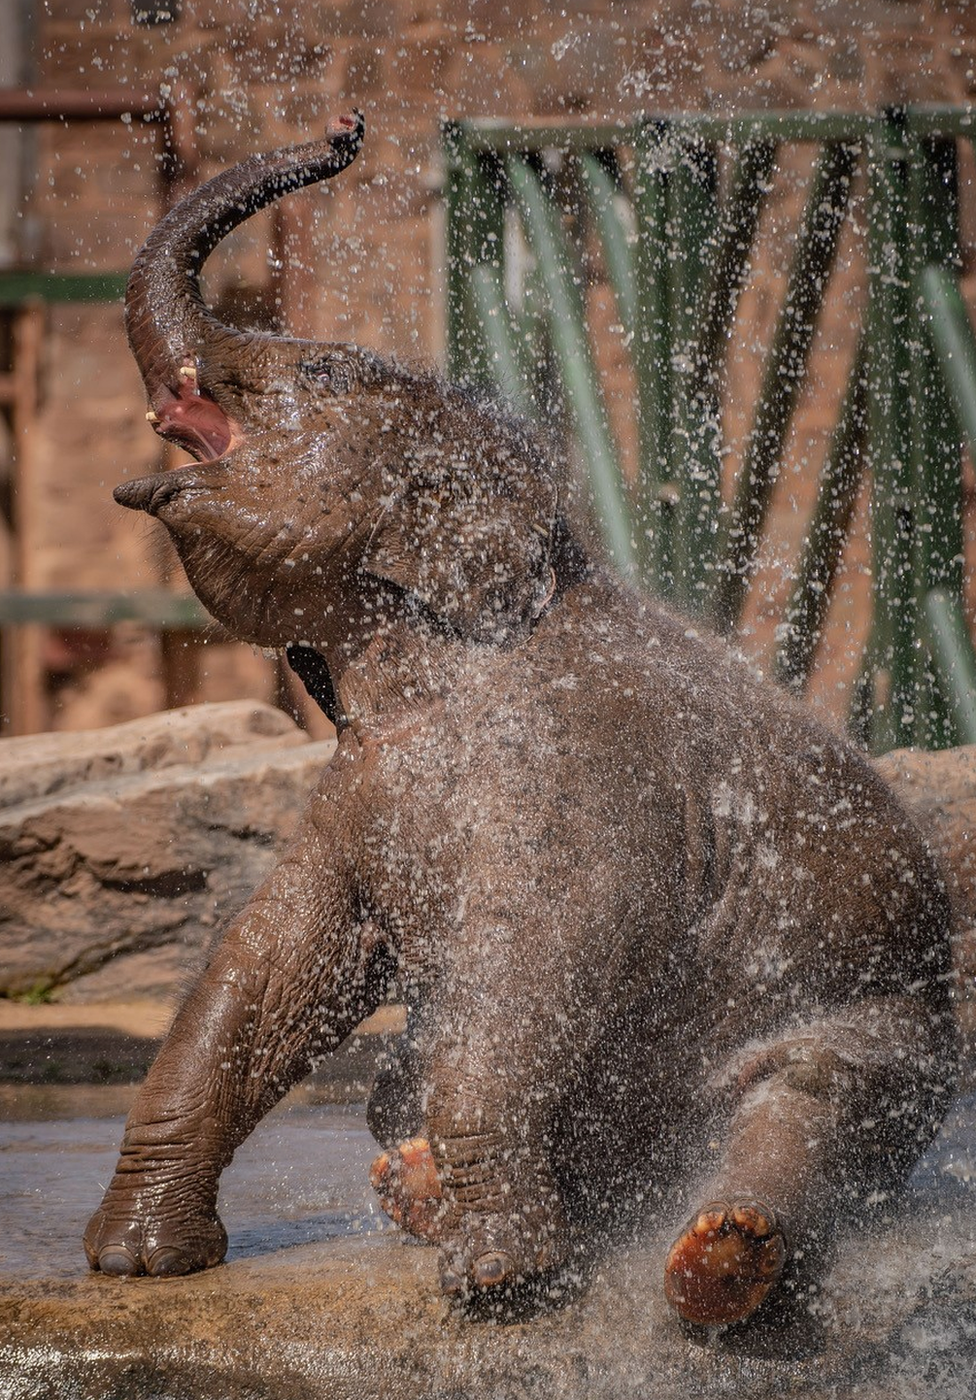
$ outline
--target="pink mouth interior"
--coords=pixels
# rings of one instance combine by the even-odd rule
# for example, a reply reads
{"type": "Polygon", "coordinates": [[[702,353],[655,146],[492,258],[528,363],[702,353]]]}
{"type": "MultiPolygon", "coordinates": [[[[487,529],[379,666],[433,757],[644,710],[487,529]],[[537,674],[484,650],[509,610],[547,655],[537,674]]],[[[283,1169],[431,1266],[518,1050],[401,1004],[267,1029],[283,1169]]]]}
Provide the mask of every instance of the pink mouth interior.
{"type": "Polygon", "coordinates": [[[184,386],[181,390],[158,408],[154,428],[159,435],[179,445],[200,461],[214,460],[224,455],[234,442],[235,435],[232,423],[227,415],[214,401],[203,394],[184,386]]]}

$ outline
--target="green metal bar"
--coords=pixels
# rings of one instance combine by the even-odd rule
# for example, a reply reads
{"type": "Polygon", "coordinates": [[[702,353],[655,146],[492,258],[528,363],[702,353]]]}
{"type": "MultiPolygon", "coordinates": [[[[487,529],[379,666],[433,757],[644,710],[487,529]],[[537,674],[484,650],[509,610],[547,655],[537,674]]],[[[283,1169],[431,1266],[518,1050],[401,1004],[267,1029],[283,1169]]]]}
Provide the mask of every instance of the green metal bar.
{"type": "Polygon", "coordinates": [[[721,225],[709,270],[707,288],[703,301],[703,319],[695,350],[695,368],[691,392],[696,399],[717,383],[722,371],[730,332],[734,321],[741,292],[747,279],[757,230],[778,150],[777,142],[764,139],[748,143],[739,153],[729,180],[729,189],[722,210],[721,225]]]}
{"type": "Polygon", "coordinates": [[[911,371],[907,333],[911,310],[908,282],[907,150],[903,114],[895,112],[879,122],[872,145],[869,178],[869,226],[868,230],[869,438],[873,486],[871,508],[874,615],[868,650],[874,697],[870,744],[875,753],[912,744],[915,726],[915,705],[920,657],[915,644],[918,622],[912,576],[917,516],[911,461],[910,412],[911,371]]]}
{"type": "Polygon", "coordinates": [[[513,318],[514,334],[520,351],[524,346],[524,353],[521,357],[530,386],[530,391],[537,416],[555,436],[567,440],[573,430],[568,420],[568,407],[549,328],[548,302],[541,272],[535,262],[527,268],[522,287],[522,305],[517,319],[513,318]]]}
{"type": "Polygon", "coordinates": [[[536,406],[520,359],[501,288],[499,274],[485,263],[473,269],[470,281],[470,293],[477,318],[485,338],[486,346],[493,363],[493,375],[506,397],[517,411],[528,417],[536,417],[536,406]]]}
{"type": "Polygon", "coordinates": [[[714,189],[706,216],[718,231],[699,277],[702,286],[685,313],[688,343],[682,360],[685,371],[680,398],[679,438],[685,440],[685,479],[677,506],[680,559],[678,570],[683,605],[696,614],[705,610],[710,573],[714,569],[721,505],[721,415],[719,390],[731,328],[749,267],[755,235],[776,153],[774,142],[750,142],[735,161],[720,219],[714,207],[714,189]]]}
{"type": "Polygon", "coordinates": [[[693,613],[704,611],[706,583],[710,574],[721,495],[721,476],[719,408],[715,382],[696,395],[696,350],[701,324],[700,316],[707,290],[707,272],[717,224],[717,166],[713,147],[686,137],[680,143],[670,185],[672,281],[672,324],[677,353],[674,410],[674,476],[677,492],[675,511],[675,595],[684,609],[693,613]]]}
{"type": "Polygon", "coordinates": [[[31,300],[39,300],[49,303],[102,303],[121,302],[124,297],[128,273],[56,273],[12,270],[0,272],[0,305],[13,306],[31,300]]]}
{"type": "Polygon", "coordinates": [[[867,139],[875,119],[866,113],[808,112],[784,110],[750,114],[737,118],[691,113],[648,114],[636,123],[596,124],[511,123],[498,119],[480,119],[464,123],[465,137],[473,151],[512,151],[535,152],[553,148],[570,153],[636,144],[644,126],[667,122],[694,139],[737,146],[764,139],[787,143],[859,143],[867,139]]]}
{"type": "MultiPolygon", "coordinates": [[[[976,338],[955,276],[947,269],[930,265],[923,270],[920,281],[923,304],[928,314],[927,327],[960,435],[966,440],[971,459],[976,461],[976,338]]],[[[958,460],[951,484],[954,491],[954,511],[944,545],[939,532],[946,530],[946,522],[937,515],[931,521],[933,540],[942,554],[931,570],[931,583],[942,582],[950,598],[959,599],[962,594],[963,554],[961,523],[961,477],[958,460]]],[[[949,730],[936,740],[946,744],[954,742],[962,731],[959,718],[960,700],[943,659],[941,663],[931,638],[932,620],[929,616],[930,649],[936,668],[936,679],[952,713],[956,734],[949,730]]],[[[930,594],[925,603],[927,618],[931,609],[930,594]]],[[[970,658],[973,644],[966,635],[970,658]]],[[[965,669],[952,674],[965,675],[965,669]]]]}
{"type": "Polygon", "coordinates": [[[976,107],[938,104],[911,105],[906,111],[909,126],[916,136],[948,140],[963,137],[976,135],[976,107]]]}
{"type": "Polygon", "coordinates": [[[820,478],[817,499],[786,612],[786,622],[774,662],[774,678],[789,688],[801,692],[810,676],[832,595],[836,576],[864,472],[867,423],[866,339],[863,330],[858,342],[838,420],[820,478]]]}
{"type": "Polygon", "coordinates": [[[580,274],[574,267],[571,251],[534,171],[518,156],[508,160],[509,177],[529,240],[537,255],[540,274],[545,284],[550,313],[550,332],[566,388],[566,396],[584,456],[584,463],[595,495],[600,521],[611,556],[619,567],[628,573],[634,569],[635,556],[630,515],[622,486],[622,479],[607,420],[587,333],[580,274]]]}
{"type": "Polygon", "coordinates": [[[580,168],[589,202],[595,217],[621,322],[627,335],[633,335],[636,322],[636,293],[633,251],[626,231],[617,212],[617,192],[612,180],[603,166],[592,154],[581,157],[580,168]]]}
{"type": "Polygon", "coordinates": [[[486,348],[470,293],[471,278],[475,269],[483,263],[500,270],[504,244],[504,203],[500,190],[490,188],[478,156],[468,145],[466,127],[457,123],[446,123],[444,135],[449,154],[446,196],[447,208],[447,267],[448,371],[451,377],[463,381],[493,382],[493,365],[486,348]]]}
{"type": "Polygon", "coordinates": [[[870,746],[873,709],[874,678],[869,645],[865,649],[857,676],[853,682],[847,720],[847,731],[852,742],[860,749],[865,750],[870,746]]]}
{"type": "MultiPolygon", "coordinates": [[[[921,619],[929,590],[940,586],[961,597],[963,583],[962,460],[950,397],[936,357],[932,337],[922,333],[911,355],[910,403],[913,422],[911,464],[917,498],[915,545],[912,568],[916,616],[921,619]]],[[[913,319],[925,326],[930,320],[920,278],[927,266],[933,264],[956,274],[960,268],[958,171],[955,140],[918,139],[909,116],[908,127],[912,299],[913,319]]],[[[914,744],[928,748],[944,747],[955,741],[955,728],[937,676],[925,656],[920,653],[916,668],[914,744]]]]}
{"type": "Polygon", "coordinates": [[[926,547],[919,563],[928,585],[963,588],[963,543],[960,445],[949,425],[950,409],[954,407],[949,385],[933,354],[938,330],[933,323],[923,283],[927,267],[937,268],[950,287],[949,300],[956,308],[955,321],[963,335],[962,355],[951,357],[954,367],[963,362],[967,351],[973,368],[965,398],[966,412],[972,411],[976,382],[976,341],[956,281],[960,272],[958,163],[955,141],[918,142],[911,170],[913,245],[919,251],[915,271],[915,312],[930,331],[913,363],[921,371],[911,399],[924,416],[915,440],[919,450],[918,470],[926,491],[925,520],[919,536],[926,547]]]}
{"type": "Polygon", "coordinates": [[[467,148],[465,128],[459,123],[443,123],[442,134],[447,160],[445,191],[446,225],[446,311],[447,333],[446,355],[448,372],[452,378],[462,380],[468,375],[472,329],[469,321],[466,283],[469,272],[469,239],[465,236],[467,225],[466,198],[469,193],[471,156],[467,148]]]}
{"type": "Polygon", "coordinates": [[[928,644],[941,682],[948,697],[959,742],[970,744],[976,743],[976,662],[970,637],[959,599],[945,590],[933,589],[926,597],[922,615],[928,644]]]}
{"type": "Polygon", "coordinates": [[[859,149],[843,142],[825,147],[818,162],[799,234],[785,297],[764,372],[763,381],[740,479],[718,553],[719,563],[710,609],[713,623],[722,633],[731,631],[740,615],[797,397],[803,380],[823,293],[836,252],[859,149]]]}
{"type": "Polygon", "coordinates": [[[674,589],[674,545],[676,489],[673,479],[673,445],[674,355],[672,316],[672,268],[670,255],[669,190],[672,142],[668,123],[647,123],[638,131],[633,203],[637,233],[635,272],[637,300],[633,355],[638,407],[638,443],[640,499],[639,536],[643,579],[662,598],[672,597],[674,589]]]}
{"type": "Polygon", "coordinates": [[[971,454],[976,461],[976,340],[956,277],[948,270],[931,265],[925,268],[921,276],[922,293],[928,316],[928,330],[934,346],[960,429],[966,440],[971,454]]]}
{"type": "Polygon", "coordinates": [[[511,124],[503,119],[482,118],[461,123],[467,145],[474,152],[490,151],[506,155],[514,153],[531,154],[554,149],[564,153],[578,155],[595,150],[614,148],[631,143],[638,128],[633,123],[561,124],[524,122],[511,124]]]}
{"type": "Polygon", "coordinates": [[[177,595],[163,590],[149,590],[126,594],[103,592],[27,592],[9,590],[0,592],[0,625],[39,624],[69,628],[105,627],[130,620],[155,628],[195,628],[212,624],[212,618],[194,597],[177,595]]]}

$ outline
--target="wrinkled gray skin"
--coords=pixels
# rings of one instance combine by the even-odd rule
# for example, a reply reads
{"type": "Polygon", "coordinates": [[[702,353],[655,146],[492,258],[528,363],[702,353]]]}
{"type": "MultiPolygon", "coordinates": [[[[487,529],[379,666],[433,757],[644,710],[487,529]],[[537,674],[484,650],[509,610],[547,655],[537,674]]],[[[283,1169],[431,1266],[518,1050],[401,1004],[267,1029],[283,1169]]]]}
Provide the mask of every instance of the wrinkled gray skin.
{"type": "Polygon", "coordinates": [[[200,462],[118,487],[116,499],[165,523],[199,598],[232,634],[267,647],[306,643],[329,669],[338,715],[339,749],[311,797],[292,847],[227,931],[180,1013],[131,1111],[117,1172],[84,1237],[91,1266],[116,1274],[189,1272],[219,1262],[227,1241],[215,1207],[220,1170],[270,1107],[393,991],[411,1007],[408,1044],[373,1096],[372,1125],[387,1144],[417,1133],[429,1138],[450,1224],[441,1251],[444,1288],[475,1295],[548,1272],[569,1257],[579,1236],[603,1236],[636,1202],[657,1200],[684,1181],[686,1204],[756,1198],[778,1217],[790,1249],[810,1256],[861,1197],[899,1183],[939,1124],[952,1074],[946,897],[912,825],[863,760],[733,657],[589,562],[564,519],[561,475],[522,427],[455,389],[352,348],[229,331],[203,308],[195,278],[205,255],[230,228],[286,189],[332,175],[355,156],[362,123],[349,117],[333,124],[328,141],[247,161],[188,198],[156,230],[134,267],[128,297],[128,327],[160,432],[193,450],[200,462]]]}

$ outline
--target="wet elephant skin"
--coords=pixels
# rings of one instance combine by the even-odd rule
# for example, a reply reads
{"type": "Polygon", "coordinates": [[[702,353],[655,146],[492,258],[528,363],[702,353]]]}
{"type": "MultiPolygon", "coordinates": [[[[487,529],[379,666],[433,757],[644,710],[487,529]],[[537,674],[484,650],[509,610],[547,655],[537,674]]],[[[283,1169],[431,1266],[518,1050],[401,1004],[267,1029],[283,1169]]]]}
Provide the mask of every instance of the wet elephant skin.
{"type": "Polygon", "coordinates": [[[445,1290],[473,1299],[550,1276],[652,1204],[693,1212],[662,1267],[666,1294],[685,1321],[713,1325],[746,1318],[823,1251],[860,1200],[897,1187],[937,1128],[952,1081],[947,896],[922,842],[888,790],[855,752],[715,642],[631,590],[590,558],[569,521],[563,470],[526,426],[466,392],[353,347],[233,331],[211,317],[196,281],[204,257],[235,224],[291,188],[335,175],[357,154],[363,123],[356,115],[333,122],[324,141],[247,160],[188,197],[158,227],[135,262],[127,300],[128,335],[146,383],[152,426],[198,458],[185,467],[118,487],[115,499],[164,522],[199,598],[234,636],[284,651],[338,724],[338,752],[312,794],[291,848],[227,930],[186,1001],[131,1111],[116,1174],[85,1235],[90,1265],[113,1274],[177,1274],[219,1263],[227,1240],[215,1208],[220,1172],[264,1113],[387,996],[403,998],[410,1016],[401,1056],[376,1086],[371,1120],[385,1147],[418,1138],[433,1199],[400,1202],[439,1247],[445,1290]]]}

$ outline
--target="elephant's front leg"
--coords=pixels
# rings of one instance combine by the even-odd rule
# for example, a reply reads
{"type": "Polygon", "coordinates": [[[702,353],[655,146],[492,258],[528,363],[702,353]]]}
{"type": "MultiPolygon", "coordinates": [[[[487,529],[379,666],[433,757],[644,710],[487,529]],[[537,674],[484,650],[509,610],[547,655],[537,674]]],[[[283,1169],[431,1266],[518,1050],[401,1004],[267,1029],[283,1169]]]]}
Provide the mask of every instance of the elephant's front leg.
{"type": "Polygon", "coordinates": [[[438,1038],[426,1055],[427,1090],[424,1129],[443,1196],[435,1238],[441,1249],[440,1283],[447,1294],[467,1296],[532,1279],[565,1261],[569,1243],[566,1218],[548,1155],[554,1113],[567,1089],[575,1057],[592,1041],[598,1011],[593,1001],[579,998],[566,960],[559,968],[548,965],[561,940],[553,930],[551,946],[540,949],[527,927],[509,936],[497,929],[465,962],[462,976],[448,974],[446,993],[438,998],[438,1038]],[[523,954],[533,947],[541,965],[529,967],[523,954]]]}
{"type": "Polygon", "coordinates": [[[307,820],[290,851],[226,932],[209,965],[179,1013],[129,1115],[115,1175],[84,1236],[90,1267],[114,1274],[180,1274],[219,1263],[226,1249],[226,1235],[216,1210],[219,1174],[263,1115],[308,1071],[315,1056],[336,1047],[378,1000],[377,977],[371,975],[369,943],[354,923],[349,895],[322,834],[307,820]]]}
{"type": "Polygon", "coordinates": [[[431,1114],[428,1129],[432,1155],[442,1185],[446,1223],[437,1241],[441,1244],[440,1278],[444,1292],[458,1296],[523,1282],[545,1273],[565,1261],[569,1241],[563,1205],[546,1153],[546,1133],[524,1103],[525,1086],[510,1083],[506,1094],[496,1080],[490,1087],[472,1082],[462,1094],[440,1094],[436,1110],[431,1114]]]}

